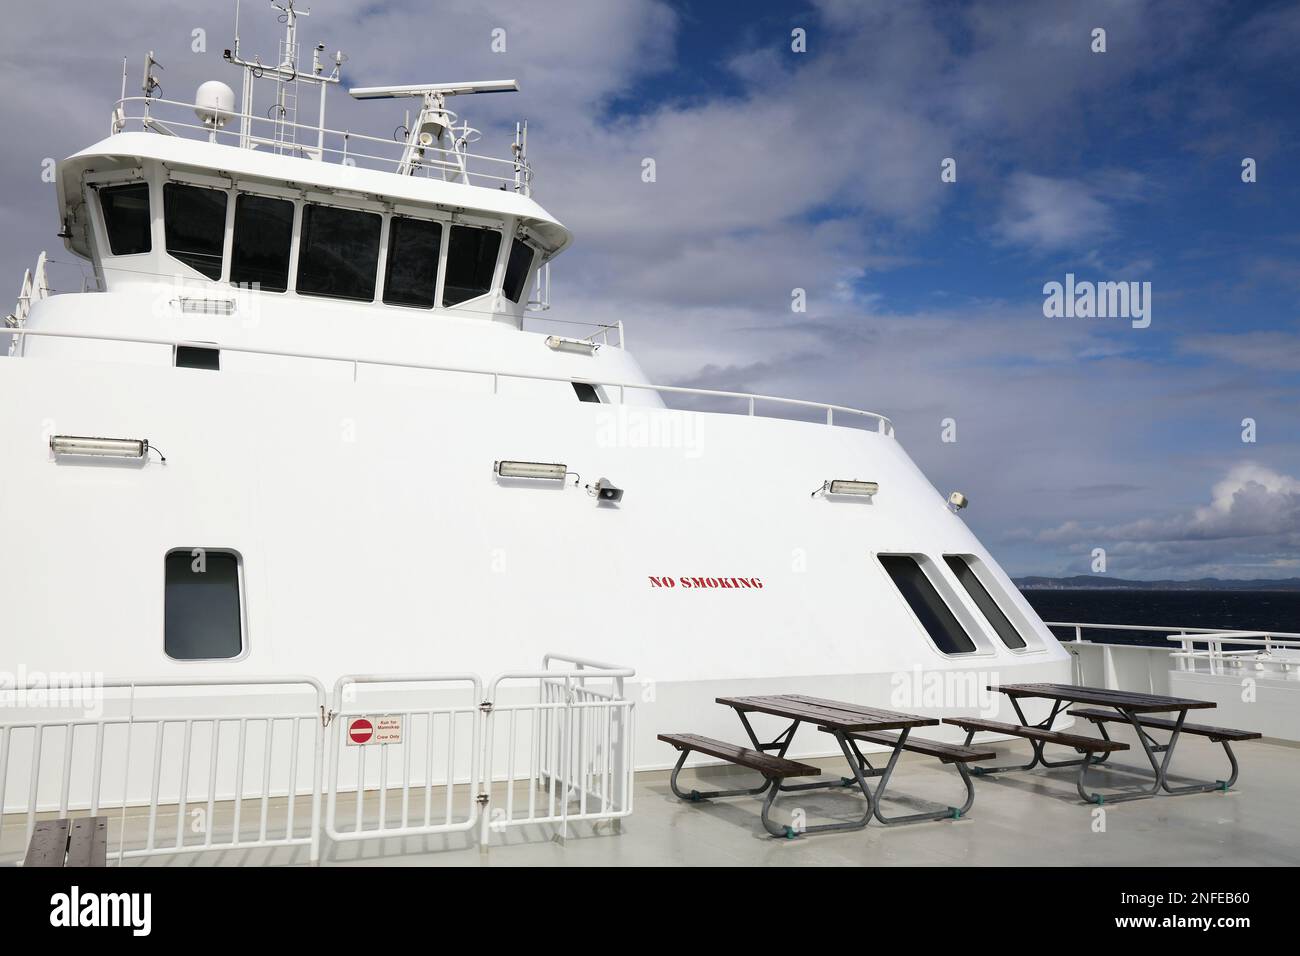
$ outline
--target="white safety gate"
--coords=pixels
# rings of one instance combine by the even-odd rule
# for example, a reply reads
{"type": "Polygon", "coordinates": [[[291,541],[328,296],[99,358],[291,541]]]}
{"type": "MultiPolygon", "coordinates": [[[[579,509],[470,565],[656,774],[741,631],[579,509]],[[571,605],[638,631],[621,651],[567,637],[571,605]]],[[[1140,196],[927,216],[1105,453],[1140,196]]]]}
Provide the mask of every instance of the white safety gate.
{"type": "Polygon", "coordinates": [[[578,658],[547,655],[540,670],[504,673],[485,685],[475,674],[347,675],[335,684],[331,716],[330,763],[325,831],[332,841],[343,842],[474,831],[485,849],[493,833],[528,824],[558,824],[561,839],[570,822],[615,820],[631,813],[632,725],[633,702],[624,696],[624,680],[635,675],[632,669],[578,658]]]}

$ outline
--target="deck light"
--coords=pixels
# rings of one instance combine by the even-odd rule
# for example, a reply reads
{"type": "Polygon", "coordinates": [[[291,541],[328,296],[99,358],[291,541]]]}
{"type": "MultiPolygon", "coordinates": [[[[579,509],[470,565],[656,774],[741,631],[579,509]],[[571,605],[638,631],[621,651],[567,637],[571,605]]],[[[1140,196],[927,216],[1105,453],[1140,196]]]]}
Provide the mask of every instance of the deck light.
{"type": "Polygon", "coordinates": [[[827,480],[822,487],[813,493],[815,496],[818,492],[827,494],[863,496],[872,497],[879,491],[879,484],[873,481],[845,480],[827,480]]]}
{"type": "Polygon", "coordinates": [[[572,352],[582,354],[593,355],[597,345],[591,342],[552,335],[546,338],[545,343],[551,350],[572,352]]]}
{"type": "Polygon", "coordinates": [[[568,472],[566,465],[560,464],[514,461],[496,461],[494,465],[494,471],[498,476],[508,478],[522,478],[556,480],[564,480],[568,472]]]}
{"type": "Polygon", "coordinates": [[[150,447],[148,440],[139,440],[69,436],[52,436],[49,442],[50,448],[55,455],[69,455],[106,457],[144,460],[149,453],[150,447]]]}
{"type": "Polygon", "coordinates": [[[954,491],[948,497],[947,502],[954,512],[961,510],[967,507],[969,503],[968,498],[962,493],[958,491],[954,491]]]}

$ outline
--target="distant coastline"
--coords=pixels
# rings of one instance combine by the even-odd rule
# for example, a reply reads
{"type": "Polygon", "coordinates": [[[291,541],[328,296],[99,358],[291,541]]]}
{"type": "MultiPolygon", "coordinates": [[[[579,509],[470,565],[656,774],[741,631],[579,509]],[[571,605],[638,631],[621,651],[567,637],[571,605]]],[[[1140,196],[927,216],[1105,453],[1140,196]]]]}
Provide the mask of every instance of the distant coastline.
{"type": "Polygon", "coordinates": [[[1191,580],[1133,580],[1098,574],[1064,577],[1026,576],[1011,579],[1020,590],[1121,590],[1144,591],[1278,591],[1293,592],[1300,591],[1300,578],[1266,579],[1229,579],[1207,578],[1191,580]]]}

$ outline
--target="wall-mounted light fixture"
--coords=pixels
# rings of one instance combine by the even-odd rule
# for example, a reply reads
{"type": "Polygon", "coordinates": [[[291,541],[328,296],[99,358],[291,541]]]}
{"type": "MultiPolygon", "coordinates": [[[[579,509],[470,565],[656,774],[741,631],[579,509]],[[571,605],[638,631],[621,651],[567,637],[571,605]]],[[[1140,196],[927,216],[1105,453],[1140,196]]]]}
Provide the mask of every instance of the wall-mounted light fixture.
{"type": "Polygon", "coordinates": [[[543,463],[519,461],[503,461],[496,461],[493,467],[494,473],[501,477],[510,478],[521,478],[555,480],[563,481],[568,473],[567,465],[556,463],[543,463]]]}
{"type": "Polygon", "coordinates": [[[145,439],[124,439],[57,435],[50,438],[49,447],[56,456],[74,456],[105,457],[123,459],[145,460],[151,450],[158,454],[160,459],[165,462],[165,457],[145,439]]]}
{"type": "Polygon", "coordinates": [[[581,354],[592,355],[597,347],[594,343],[588,341],[573,339],[553,335],[546,338],[545,343],[551,350],[571,352],[581,354]]]}
{"type": "Polygon", "coordinates": [[[861,496],[871,497],[878,493],[879,489],[878,483],[871,481],[849,480],[837,480],[826,480],[822,487],[813,492],[813,496],[820,494],[861,496]]]}
{"type": "Polygon", "coordinates": [[[969,503],[969,499],[962,493],[958,491],[954,491],[948,497],[947,502],[952,511],[956,512],[967,507],[969,503]]]}

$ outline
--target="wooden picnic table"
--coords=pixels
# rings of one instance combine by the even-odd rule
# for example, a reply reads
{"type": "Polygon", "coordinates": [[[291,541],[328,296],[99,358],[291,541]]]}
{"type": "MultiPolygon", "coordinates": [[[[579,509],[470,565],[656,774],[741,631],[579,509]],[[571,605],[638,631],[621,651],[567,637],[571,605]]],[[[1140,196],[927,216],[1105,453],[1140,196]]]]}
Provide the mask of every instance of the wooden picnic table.
{"type": "Polygon", "coordinates": [[[939,719],[798,694],[720,697],[715,701],[735,710],[755,750],[764,753],[773,751],[783,759],[800,725],[809,723],[834,736],[854,775],[837,780],[785,785],[780,780],[770,780],[758,789],[714,793],[713,797],[768,791],[764,809],[764,821],[778,793],[852,786],[856,784],[866,802],[866,810],[861,818],[853,821],[803,827],[803,833],[864,828],[873,815],[884,825],[960,817],[973,803],[973,790],[964,763],[958,762],[957,767],[967,785],[967,801],[961,806],[891,818],[882,815],[880,804],[901,753],[907,748],[909,731],[915,727],[939,725],[939,719]],[[770,742],[761,742],[747,715],[759,713],[790,720],[789,726],[770,742]],[[874,767],[860,749],[859,739],[890,747],[888,762],[884,767],[874,767]],[[896,738],[871,740],[865,735],[898,730],[896,738]],[[874,793],[866,780],[873,777],[880,781],[874,793]]]}
{"type": "Polygon", "coordinates": [[[1035,754],[1029,763],[1021,766],[989,767],[976,768],[977,775],[1032,769],[1040,765],[1048,767],[1079,766],[1077,788],[1084,801],[1098,804],[1151,797],[1163,790],[1175,794],[1227,789],[1236,778],[1237,764],[1227,740],[1259,736],[1251,733],[1185,725],[1187,711],[1215,708],[1214,702],[1193,699],[1056,683],[1025,683],[1021,684],[989,685],[988,690],[1004,694],[1009,698],[1020,722],[1019,728],[990,721],[966,720],[962,724],[968,727],[967,744],[973,737],[976,729],[1005,730],[1029,738],[1035,754]],[[1113,749],[1127,749],[1126,745],[1112,744],[1104,726],[1107,721],[1128,723],[1135,731],[1151,767],[1154,779],[1150,789],[1107,797],[1088,791],[1083,783],[1087,768],[1104,762],[1113,749]],[[1223,743],[1232,765],[1230,780],[1208,784],[1200,783],[1176,788],[1168,785],[1168,771],[1177,742],[1184,730],[1213,737],[1223,743]],[[1103,740],[1091,749],[1075,746],[1084,755],[1078,760],[1050,761],[1043,756],[1046,743],[1080,744],[1070,735],[1052,731],[1052,725],[1063,709],[1071,704],[1090,704],[1111,710],[1070,712],[1091,720],[1100,728],[1103,740]],[[1041,699],[1054,702],[1048,716],[1037,724],[1030,724],[1019,705],[1022,699],[1041,699]],[[1159,743],[1147,732],[1153,728],[1168,730],[1171,736],[1164,744],[1159,743]],[[1176,714],[1173,719],[1154,719],[1141,716],[1159,713],[1176,714]]]}

